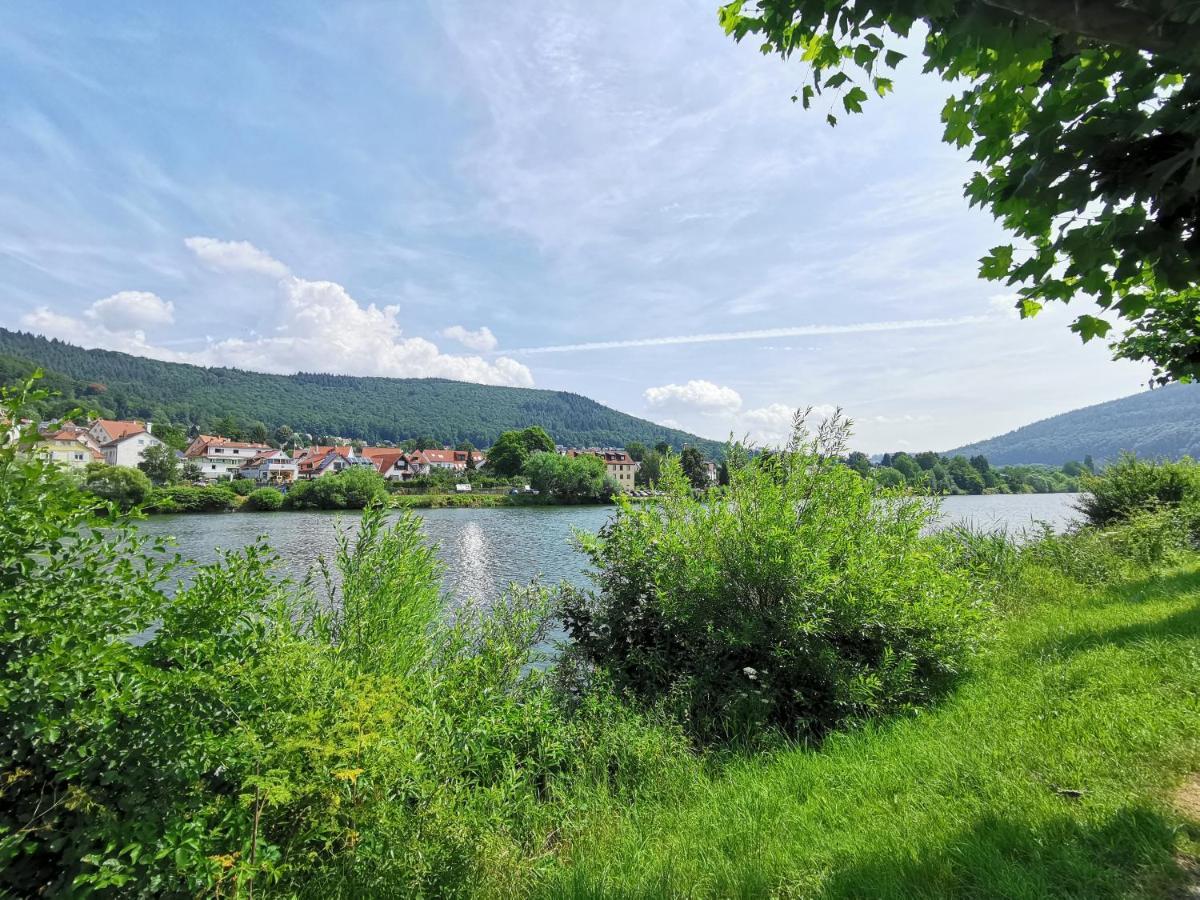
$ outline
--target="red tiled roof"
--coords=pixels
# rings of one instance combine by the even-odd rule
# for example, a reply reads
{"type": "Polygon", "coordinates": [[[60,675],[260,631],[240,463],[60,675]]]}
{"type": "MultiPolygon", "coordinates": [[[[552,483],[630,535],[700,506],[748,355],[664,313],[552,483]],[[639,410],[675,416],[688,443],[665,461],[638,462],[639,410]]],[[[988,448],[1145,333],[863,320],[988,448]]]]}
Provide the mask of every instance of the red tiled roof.
{"type": "Polygon", "coordinates": [[[407,461],[407,455],[401,450],[390,450],[386,452],[379,452],[372,454],[367,457],[375,464],[377,470],[380,474],[385,475],[392,469],[399,460],[403,459],[407,461]]]}
{"type": "Polygon", "coordinates": [[[124,433],[119,437],[113,440],[109,441],[102,445],[104,447],[109,447],[117,445],[128,439],[136,436],[140,434],[147,433],[144,428],[139,427],[137,430],[124,433]]]}
{"type": "Polygon", "coordinates": [[[135,421],[113,420],[98,419],[92,425],[100,425],[110,437],[114,441],[135,433],[145,430],[144,425],[135,421]]]}

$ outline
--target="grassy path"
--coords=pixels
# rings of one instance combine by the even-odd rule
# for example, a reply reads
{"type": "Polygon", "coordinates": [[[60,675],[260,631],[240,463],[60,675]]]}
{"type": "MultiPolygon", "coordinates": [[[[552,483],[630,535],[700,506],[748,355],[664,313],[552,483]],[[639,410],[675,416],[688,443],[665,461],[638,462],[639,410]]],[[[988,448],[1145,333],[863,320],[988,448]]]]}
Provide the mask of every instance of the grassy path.
{"type": "Polygon", "coordinates": [[[1032,592],[1045,598],[1008,613],[992,650],[974,675],[939,707],[920,716],[836,737],[817,752],[797,750],[749,759],[687,785],[674,805],[646,805],[589,830],[565,852],[566,865],[542,886],[547,897],[1162,897],[1183,896],[1181,859],[1200,856],[1200,822],[1188,822],[1172,797],[1188,774],[1200,771],[1200,565],[1098,592],[1050,577],[1032,592]]]}

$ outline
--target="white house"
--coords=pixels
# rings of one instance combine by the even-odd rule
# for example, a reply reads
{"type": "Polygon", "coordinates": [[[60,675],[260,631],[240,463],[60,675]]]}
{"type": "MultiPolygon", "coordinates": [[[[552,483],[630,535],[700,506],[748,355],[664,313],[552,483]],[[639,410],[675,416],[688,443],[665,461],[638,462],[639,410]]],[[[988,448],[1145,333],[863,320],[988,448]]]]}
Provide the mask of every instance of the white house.
{"type": "Polygon", "coordinates": [[[129,420],[113,420],[97,419],[90,424],[88,432],[97,445],[102,446],[137,432],[143,431],[152,432],[152,424],[129,420]]]}
{"type": "Polygon", "coordinates": [[[238,472],[238,477],[251,479],[261,485],[291,484],[297,479],[298,464],[281,450],[270,449],[259,453],[256,457],[244,463],[238,472]]]}
{"type": "Polygon", "coordinates": [[[254,459],[260,454],[273,449],[267,445],[232,441],[220,436],[198,435],[185,450],[185,459],[198,463],[202,478],[207,481],[216,481],[239,478],[239,470],[248,462],[254,459]]]}
{"type": "Polygon", "coordinates": [[[145,430],[141,430],[136,432],[128,433],[123,436],[102,445],[101,448],[106,464],[115,466],[136,467],[142,461],[145,450],[152,446],[162,445],[161,441],[145,430]]]}

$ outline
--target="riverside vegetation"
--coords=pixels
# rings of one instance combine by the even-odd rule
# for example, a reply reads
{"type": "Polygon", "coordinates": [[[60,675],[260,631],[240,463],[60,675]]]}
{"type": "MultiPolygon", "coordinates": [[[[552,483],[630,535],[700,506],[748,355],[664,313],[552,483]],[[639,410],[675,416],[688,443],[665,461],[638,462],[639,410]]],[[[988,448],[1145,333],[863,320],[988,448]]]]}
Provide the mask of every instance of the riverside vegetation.
{"type": "Polygon", "coordinates": [[[1196,466],[1123,461],[1123,471],[1087,479],[1098,524],[1018,542],[1002,534],[924,532],[937,503],[866,479],[838,462],[847,428],[836,420],[809,434],[800,420],[792,444],[767,467],[731,457],[729,490],[701,504],[675,461],[667,462],[663,503],[622,511],[600,536],[579,538],[596,569],[591,592],[516,587],[488,608],[442,593],[438,563],[414,518],[368,505],[356,534],[342,534],[336,557],[301,584],[278,578],[262,544],[195,567],[139,533],[125,513],[13,444],[0,448],[0,712],[0,890],[13,895],[428,896],[1164,896],[1181,881],[1200,834],[1169,801],[1174,788],[1199,768],[1200,570],[1193,547],[1199,525],[1196,466]],[[541,656],[548,625],[561,616],[574,638],[555,660],[541,656]]]}

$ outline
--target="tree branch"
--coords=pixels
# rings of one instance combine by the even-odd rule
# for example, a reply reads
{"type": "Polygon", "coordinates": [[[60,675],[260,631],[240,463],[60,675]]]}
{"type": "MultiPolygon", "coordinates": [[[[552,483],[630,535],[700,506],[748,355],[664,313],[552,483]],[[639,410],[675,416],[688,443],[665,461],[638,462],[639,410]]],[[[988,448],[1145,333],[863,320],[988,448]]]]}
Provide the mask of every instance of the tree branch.
{"type": "Polygon", "coordinates": [[[984,4],[1042,24],[1054,30],[1121,47],[1145,51],[1178,61],[1191,68],[1200,68],[1200,28],[1180,22],[1172,22],[1143,10],[1120,4],[1117,0],[981,0],[984,4]]]}

